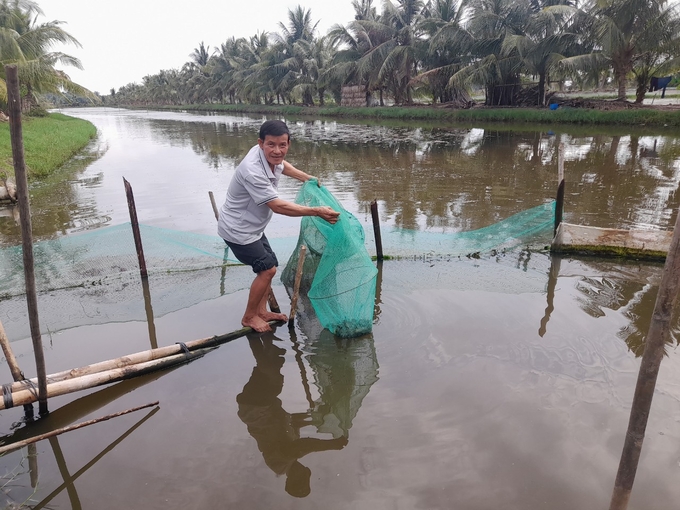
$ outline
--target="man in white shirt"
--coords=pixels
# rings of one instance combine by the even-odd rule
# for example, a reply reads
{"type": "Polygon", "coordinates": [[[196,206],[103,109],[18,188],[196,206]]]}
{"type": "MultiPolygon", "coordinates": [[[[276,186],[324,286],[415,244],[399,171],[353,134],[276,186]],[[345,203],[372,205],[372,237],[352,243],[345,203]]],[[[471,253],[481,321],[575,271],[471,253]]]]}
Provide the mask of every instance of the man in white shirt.
{"type": "Polygon", "coordinates": [[[295,217],[304,216],[318,216],[330,223],[336,223],[340,214],[329,207],[306,207],[279,198],[277,189],[279,180],[282,174],[304,182],[314,178],[284,160],[290,145],[289,131],[284,121],[270,120],[261,125],[257,145],[252,148],[238,166],[229,186],[226,199],[220,210],[218,225],[218,233],[225,241],[236,258],[243,263],[251,266],[257,275],[251,286],[246,310],[242,319],[242,325],[259,332],[270,331],[269,321],[287,321],[287,315],[268,311],[266,307],[272,280],[276,272],[278,261],[263,231],[274,213],[295,217]]]}

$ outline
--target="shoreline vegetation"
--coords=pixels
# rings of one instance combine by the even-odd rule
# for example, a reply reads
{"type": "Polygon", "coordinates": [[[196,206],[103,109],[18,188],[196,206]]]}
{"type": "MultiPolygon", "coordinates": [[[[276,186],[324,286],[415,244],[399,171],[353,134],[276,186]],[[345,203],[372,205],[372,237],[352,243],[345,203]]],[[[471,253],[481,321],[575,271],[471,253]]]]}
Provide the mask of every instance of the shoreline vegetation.
{"type": "Polygon", "coordinates": [[[367,119],[443,121],[466,123],[473,122],[495,123],[554,124],[571,125],[649,127],[676,128],[680,127],[680,111],[672,106],[642,106],[627,102],[592,100],[583,100],[583,106],[572,106],[567,102],[556,109],[519,107],[484,107],[478,106],[467,109],[450,108],[444,105],[430,106],[421,105],[415,106],[351,107],[332,106],[317,107],[289,105],[209,104],[125,106],[124,108],[181,111],[193,111],[223,113],[270,114],[296,116],[367,119]]]}
{"type": "MultiPolygon", "coordinates": [[[[26,116],[22,118],[22,129],[25,158],[29,178],[45,177],[66,163],[83,149],[97,134],[96,127],[88,121],[58,113],[51,113],[45,116],[37,117],[26,116]]],[[[9,123],[0,123],[0,179],[14,178],[14,173],[9,123]]]]}

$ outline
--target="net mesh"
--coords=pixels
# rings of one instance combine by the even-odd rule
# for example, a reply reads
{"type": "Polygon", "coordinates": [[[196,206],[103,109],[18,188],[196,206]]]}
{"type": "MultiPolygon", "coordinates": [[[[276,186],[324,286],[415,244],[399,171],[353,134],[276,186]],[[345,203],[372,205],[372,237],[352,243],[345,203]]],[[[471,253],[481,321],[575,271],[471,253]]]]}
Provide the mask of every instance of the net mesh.
{"type": "Polygon", "coordinates": [[[302,217],[298,243],[282,274],[282,281],[289,287],[293,287],[302,245],[307,247],[303,268],[304,284],[301,280],[301,290],[306,293],[322,325],[337,336],[349,338],[368,333],[372,328],[377,270],[364,246],[365,239],[363,227],[353,215],[345,210],[325,187],[319,187],[316,180],[309,180],[302,186],[296,198],[296,203],[310,207],[327,206],[341,213],[338,222],[333,225],[318,217],[302,217]]]}
{"type": "MultiPolygon", "coordinates": [[[[34,243],[35,273],[42,334],[79,326],[147,319],[148,307],[140,281],[138,262],[130,223],[126,223],[82,233],[34,243]]],[[[268,238],[282,264],[291,257],[282,278],[287,287],[292,287],[301,240],[309,249],[304,264],[302,288],[314,302],[314,307],[340,335],[348,335],[371,329],[374,296],[375,268],[366,254],[375,246],[372,227],[364,230],[355,217],[346,212],[324,188],[303,185],[299,199],[310,205],[330,204],[344,215],[335,229],[319,218],[303,218],[299,238],[268,238]],[[329,262],[320,267],[323,255],[329,262]],[[361,306],[361,313],[355,313],[355,306],[361,306]],[[321,286],[312,290],[315,281],[321,286]]],[[[253,277],[252,269],[241,265],[226,251],[224,242],[219,236],[193,233],[140,225],[154,317],[158,317],[212,299],[249,288],[253,277]]],[[[477,231],[445,234],[390,228],[382,228],[383,251],[390,256],[421,257],[428,260],[445,260],[449,257],[481,253],[482,258],[495,250],[547,245],[552,237],[554,201],[525,211],[477,231]]],[[[3,324],[10,339],[29,337],[21,245],[0,248],[0,302],[3,324]]],[[[453,286],[465,285],[472,288],[481,282],[468,276],[470,269],[453,277],[442,276],[439,284],[453,286]]],[[[542,289],[542,280],[531,281],[531,288],[542,289]]],[[[526,274],[522,272],[522,282],[526,282],[526,274]]],[[[449,274],[442,266],[441,275],[449,274]]],[[[408,282],[409,274],[400,278],[408,282]]]]}

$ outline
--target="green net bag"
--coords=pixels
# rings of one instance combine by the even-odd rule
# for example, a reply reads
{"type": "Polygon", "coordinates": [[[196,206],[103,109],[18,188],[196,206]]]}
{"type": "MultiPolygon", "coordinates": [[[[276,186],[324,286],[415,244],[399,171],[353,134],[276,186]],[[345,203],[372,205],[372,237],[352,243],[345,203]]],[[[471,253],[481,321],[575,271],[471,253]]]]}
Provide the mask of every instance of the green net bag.
{"type": "Polygon", "coordinates": [[[302,244],[307,246],[300,289],[307,294],[322,326],[338,336],[348,338],[368,333],[372,330],[377,270],[364,246],[364,232],[360,223],[353,215],[346,211],[325,187],[318,187],[316,180],[309,180],[301,187],[295,202],[307,206],[328,206],[341,213],[338,222],[333,225],[318,217],[303,217],[297,245],[282,274],[282,282],[289,287],[294,286],[295,274],[302,244]]]}

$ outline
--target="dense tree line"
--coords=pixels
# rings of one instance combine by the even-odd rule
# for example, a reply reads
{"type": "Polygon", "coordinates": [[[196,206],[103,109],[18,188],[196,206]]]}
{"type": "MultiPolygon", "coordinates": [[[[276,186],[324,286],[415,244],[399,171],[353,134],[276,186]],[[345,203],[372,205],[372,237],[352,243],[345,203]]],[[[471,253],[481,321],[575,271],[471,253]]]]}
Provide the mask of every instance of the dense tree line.
{"type": "Polygon", "coordinates": [[[652,76],[667,76],[677,71],[680,48],[680,21],[674,6],[662,0],[493,0],[384,0],[379,12],[373,0],[351,0],[356,16],[346,25],[335,24],[325,35],[318,35],[310,9],[299,6],[289,11],[287,23],[280,23],[276,33],[258,33],[248,39],[231,37],[214,49],[201,42],[181,69],[165,70],[144,77],[143,82],[124,85],[103,98],[110,104],[169,105],[204,103],[227,103],[323,105],[328,99],[340,103],[342,86],[360,86],[368,103],[412,104],[417,97],[433,102],[469,101],[469,91],[483,89],[486,105],[546,104],[546,91],[569,81],[579,88],[600,88],[612,83],[618,91],[618,99],[625,100],[628,80],[636,81],[636,102],[642,102],[652,76]]]}

